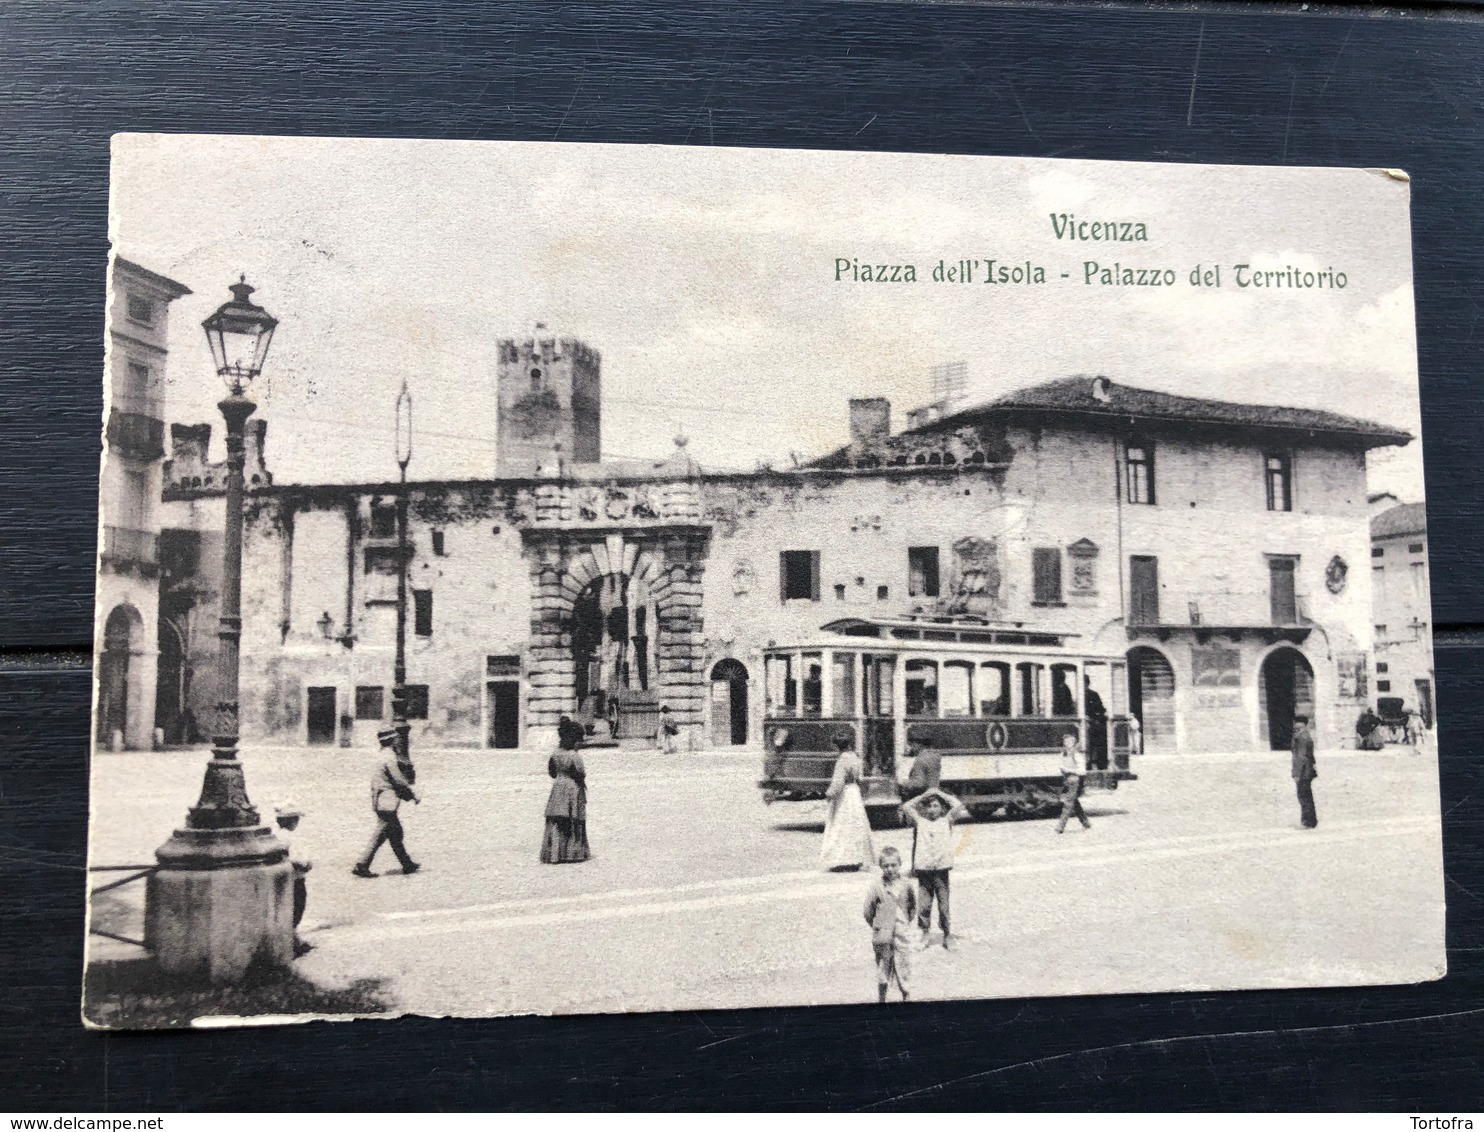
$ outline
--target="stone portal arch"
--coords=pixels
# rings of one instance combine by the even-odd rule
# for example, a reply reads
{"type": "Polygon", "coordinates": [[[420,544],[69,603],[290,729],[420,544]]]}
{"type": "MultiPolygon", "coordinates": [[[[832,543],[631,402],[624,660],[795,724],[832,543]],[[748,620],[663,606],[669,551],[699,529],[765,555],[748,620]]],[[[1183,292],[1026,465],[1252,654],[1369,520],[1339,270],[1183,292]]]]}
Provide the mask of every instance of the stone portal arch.
{"type": "MultiPolygon", "coordinates": [[[[703,648],[701,602],[707,535],[705,528],[590,535],[575,531],[526,533],[533,581],[527,725],[536,744],[554,736],[561,715],[577,716],[579,708],[576,646],[587,628],[579,626],[579,601],[590,601],[594,593],[608,593],[598,606],[608,615],[625,604],[628,597],[642,598],[645,615],[646,656],[644,680],[657,702],[670,706],[672,717],[691,741],[699,737],[704,699],[703,648]]],[[[629,678],[639,675],[630,633],[629,678]]],[[[585,690],[591,692],[591,672],[584,679],[585,690]]]]}

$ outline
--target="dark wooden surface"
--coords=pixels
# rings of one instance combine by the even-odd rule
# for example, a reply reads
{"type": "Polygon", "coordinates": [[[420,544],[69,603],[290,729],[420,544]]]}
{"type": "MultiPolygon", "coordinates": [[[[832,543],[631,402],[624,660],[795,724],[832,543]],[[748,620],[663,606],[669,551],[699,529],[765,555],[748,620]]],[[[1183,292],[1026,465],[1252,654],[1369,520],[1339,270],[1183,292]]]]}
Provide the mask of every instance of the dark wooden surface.
{"type": "Polygon", "coordinates": [[[0,1101],[16,1109],[79,1110],[629,1107],[1347,1108],[1478,1109],[1484,1036],[1483,770],[1472,738],[1484,725],[1479,457],[1484,300],[1484,25],[1462,12],[1428,19],[1358,9],[1260,11],[856,5],[652,6],[410,3],[63,5],[10,2],[0,12],[0,725],[0,1101]],[[1128,997],[588,1018],[385,1022],[178,1035],[89,1035],[78,1024],[86,824],[88,673],[78,666],[91,636],[109,136],[115,130],[213,131],[875,149],[1185,161],[1406,167],[1411,176],[1435,616],[1447,644],[1438,651],[1451,973],[1441,984],[1369,990],[1128,997]]]}

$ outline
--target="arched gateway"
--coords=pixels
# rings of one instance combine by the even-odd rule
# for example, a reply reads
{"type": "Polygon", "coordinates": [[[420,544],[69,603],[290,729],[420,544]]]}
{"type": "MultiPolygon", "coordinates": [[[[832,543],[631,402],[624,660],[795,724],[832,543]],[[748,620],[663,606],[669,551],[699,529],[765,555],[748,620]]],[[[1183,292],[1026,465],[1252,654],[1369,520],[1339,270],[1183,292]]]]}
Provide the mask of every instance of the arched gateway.
{"type": "Polygon", "coordinates": [[[1274,650],[1263,660],[1259,685],[1259,704],[1263,727],[1271,750],[1282,750],[1291,748],[1295,715],[1302,714],[1314,724],[1315,701],[1313,669],[1306,657],[1297,649],[1284,646],[1274,650]]]}
{"type": "Polygon", "coordinates": [[[718,747],[747,745],[748,740],[748,725],[749,703],[748,698],[749,676],[746,666],[734,658],[725,658],[716,664],[710,673],[711,709],[711,744],[718,747]]]}
{"type": "Polygon", "coordinates": [[[709,531],[701,526],[657,526],[616,533],[529,530],[525,534],[532,575],[532,609],[527,722],[533,744],[551,739],[563,714],[592,723],[600,736],[615,724],[618,738],[652,737],[658,708],[665,704],[687,740],[700,740],[705,684],[701,607],[703,574],[709,531]]]}
{"type": "Polygon", "coordinates": [[[140,650],[142,637],[142,617],[129,603],[120,603],[110,613],[105,624],[102,650],[97,660],[98,697],[97,704],[96,737],[99,744],[105,746],[123,746],[131,733],[131,711],[139,711],[144,690],[138,665],[130,663],[140,650]]]}
{"type": "Polygon", "coordinates": [[[1173,750],[1175,745],[1175,679],[1173,669],[1165,655],[1158,650],[1148,646],[1136,646],[1128,650],[1130,712],[1141,722],[1144,750],[1173,750]]]}

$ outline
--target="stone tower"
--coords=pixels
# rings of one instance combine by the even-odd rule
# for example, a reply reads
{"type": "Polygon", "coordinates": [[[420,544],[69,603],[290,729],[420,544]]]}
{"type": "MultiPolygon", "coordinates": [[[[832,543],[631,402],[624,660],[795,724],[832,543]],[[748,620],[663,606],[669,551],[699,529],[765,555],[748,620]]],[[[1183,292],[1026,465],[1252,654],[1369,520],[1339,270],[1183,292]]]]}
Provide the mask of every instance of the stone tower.
{"type": "Polygon", "coordinates": [[[543,325],[538,323],[533,335],[523,341],[503,338],[498,344],[497,384],[498,394],[497,471],[500,477],[556,476],[562,464],[583,464],[600,462],[601,381],[599,353],[574,338],[549,337],[543,325]]]}

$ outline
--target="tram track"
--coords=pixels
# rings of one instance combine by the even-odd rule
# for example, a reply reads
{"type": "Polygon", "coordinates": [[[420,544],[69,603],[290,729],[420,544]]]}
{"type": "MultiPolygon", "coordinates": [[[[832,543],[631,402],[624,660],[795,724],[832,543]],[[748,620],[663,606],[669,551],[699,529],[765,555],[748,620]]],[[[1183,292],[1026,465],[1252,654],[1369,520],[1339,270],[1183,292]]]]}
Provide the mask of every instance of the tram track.
{"type": "MultiPolygon", "coordinates": [[[[376,913],[372,918],[324,929],[324,933],[348,940],[411,938],[694,913],[787,901],[858,897],[864,875],[793,871],[667,886],[425,909],[376,913]]],[[[991,863],[961,865],[954,871],[957,882],[1048,873],[1121,864],[1283,848],[1300,852],[1328,846],[1426,834],[1437,829],[1435,815],[1374,821],[1335,822],[1317,831],[1276,828],[1178,836],[1122,845],[1058,843],[1057,847],[991,863]]]]}

